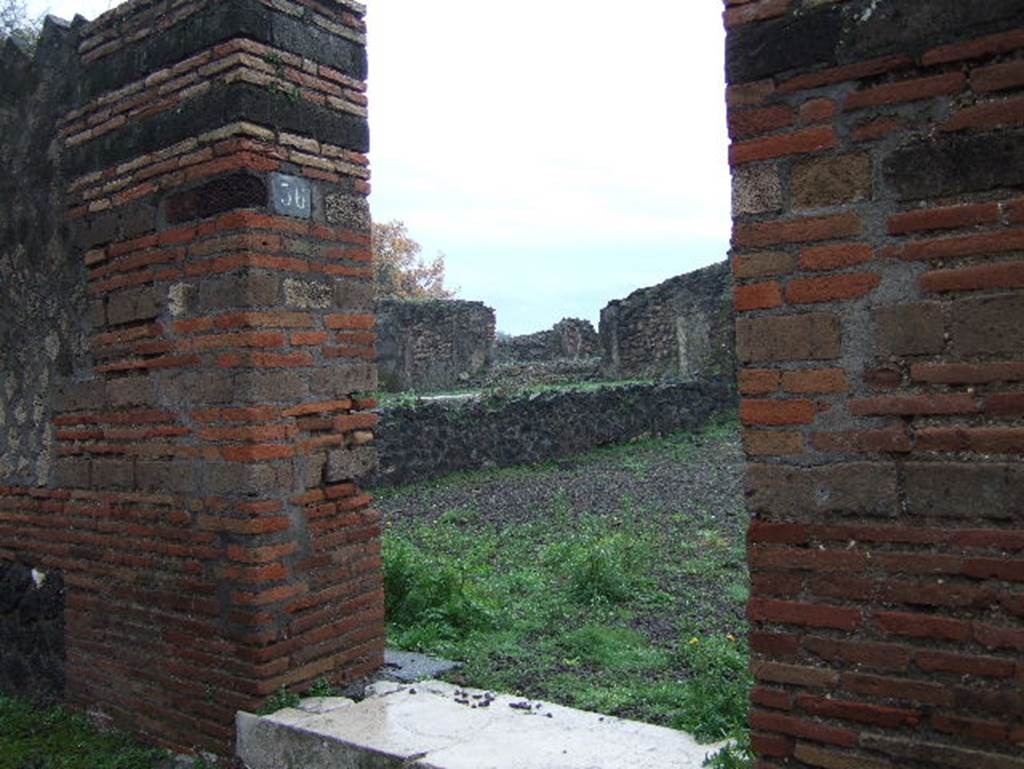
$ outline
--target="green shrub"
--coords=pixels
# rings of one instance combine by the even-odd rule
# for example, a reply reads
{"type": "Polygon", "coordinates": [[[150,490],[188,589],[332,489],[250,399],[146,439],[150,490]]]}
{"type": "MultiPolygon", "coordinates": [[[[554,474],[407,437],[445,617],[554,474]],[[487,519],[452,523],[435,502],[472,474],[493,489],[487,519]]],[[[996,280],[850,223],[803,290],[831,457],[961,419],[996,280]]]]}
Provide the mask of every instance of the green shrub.
{"type": "Polygon", "coordinates": [[[698,739],[710,741],[740,735],[746,730],[749,691],[753,683],[749,668],[749,654],[745,641],[729,636],[713,635],[702,638],[692,637],[684,642],[680,650],[681,663],[690,671],[690,678],[685,681],[682,694],[681,713],[673,726],[693,733],[698,739]]]}
{"type": "Polygon", "coordinates": [[[426,649],[435,640],[451,640],[468,630],[485,627],[490,623],[490,613],[481,597],[476,594],[460,569],[449,560],[429,557],[411,542],[400,537],[385,536],[383,545],[385,604],[387,619],[401,635],[401,645],[426,649]]]}

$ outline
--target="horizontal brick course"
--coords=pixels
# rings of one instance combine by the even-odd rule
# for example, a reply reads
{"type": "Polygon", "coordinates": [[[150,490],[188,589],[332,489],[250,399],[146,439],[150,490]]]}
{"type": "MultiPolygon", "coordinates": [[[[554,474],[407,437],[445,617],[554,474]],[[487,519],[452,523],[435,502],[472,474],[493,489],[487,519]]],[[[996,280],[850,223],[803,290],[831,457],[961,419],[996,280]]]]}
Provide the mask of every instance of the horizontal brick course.
{"type": "Polygon", "coordinates": [[[774,135],[769,137],[738,142],[731,145],[729,151],[730,163],[737,165],[757,161],[819,152],[833,148],[837,145],[834,130],[831,126],[800,129],[787,134],[774,135]]]}
{"type": "Polygon", "coordinates": [[[1010,51],[1024,46],[1024,31],[1018,30],[1011,30],[964,41],[946,44],[932,48],[923,54],[922,61],[927,66],[944,64],[989,56],[1010,51]]]}
{"type": "Polygon", "coordinates": [[[849,81],[857,81],[861,79],[910,68],[914,61],[906,55],[896,55],[871,59],[851,64],[798,75],[783,82],[779,89],[783,93],[791,93],[849,81]]]}
{"type": "Polygon", "coordinates": [[[874,250],[869,244],[861,243],[850,243],[825,246],[809,247],[802,249],[800,253],[800,266],[802,270],[822,271],[843,269],[856,266],[872,260],[874,256],[874,250]]]}
{"type": "Polygon", "coordinates": [[[831,368],[827,369],[808,369],[783,372],[781,382],[783,390],[790,393],[834,393],[847,391],[849,387],[844,369],[831,368]]]}
{"type": "Polygon", "coordinates": [[[750,715],[750,723],[753,728],[776,732],[819,742],[847,747],[851,747],[857,744],[857,735],[853,730],[782,714],[776,712],[753,709],[750,715]]]}
{"type": "Polygon", "coordinates": [[[734,242],[736,246],[749,248],[782,245],[780,244],[835,240],[858,235],[861,230],[860,218],[852,213],[831,216],[800,218],[778,221],[734,224],[734,242]]]}
{"type": "Polygon", "coordinates": [[[949,120],[942,124],[941,129],[945,131],[958,131],[976,129],[988,129],[1000,126],[1010,126],[1019,125],[1024,118],[1024,99],[1017,99],[978,104],[958,110],[949,120]]]}
{"type": "Polygon", "coordinates": [[[948,259],[960,257],[981,256],[1024,250],[1024,230],[1015,229],[1005,231],[914,241],[901,246],[896,246],[883,250],[884,257],[912,260],[948,259]]]}
{"type": "Polygon", "coordinates": [[[881,281],[880,276],[874,273],[863,272],[825,277],[795,279],[787,282],[785,294],[786,301],[791,304],[807,304],[849,300],[865,296],[878,287],[881,281]]]}
{"type": "Polygon", "coordinates": [[[966,78],[962,73],[954,72],[948,74],[905,80],[877,86],[852,93],[847,98],[844,105],[845,109],[852,110],[909,102],[945,95],[950,95],[960,92],[966,85],[966,78]]]}
{"type": "Polygon", "coordinates": [[[971,87],[975,92],[983,93],[1002,90],[1024,86],[1024,61],[1016,60],[982,67],[973,70],[970,77],[971,87]]]}
{"type": "Polygon", "coordinates": [[[1000,216],[999,204],[993,202],[913,210],[893,215],[889,220],[888,229],[891,235],[903,235],[936,230],[947,230],[965,228],[977,225],[998,223],[1000,216]]]}
{"type": "Polygon", "coordinates": [[[753,254],[738,254],[733,257],[732,266],[735,277],[742,279],[788,274],[796,268],[797,260],[792,254],[780,252],[762,252],[753,254]]]}
{"type": "Polygon", "coordinates": [[[780,306],[782,302],[782,293],[779,282],[768,282],[738,286],[734,290],[734,303],[737,310],[742,311],[758,309],[769,309],[780,306]]]}
{"type": "Polygon", "coordinates": [[[790,0],[750,0],[752,1],[728,7],[725,13],[725,23],[728,28],[783,15],[790,7],[790,0]]]}
{"type": "Polygon", "coordinates": [[[739,111],[733,111],[729,118],[729,133],[732,138],[742,138],[770,132],[792,125],[796,119],[796,114],[791,108],[782,105],[739,111]]]}
{"type": "Polygon", "coordinates": [[[830,628],[849,631],[853,630],[861,624],[862,617],[861,612],[857,609],[828,605],[752,598],[748,606],[748,616],[752,621],[822,628],[830,628]]]}
{"type": "Polygon", "coordinates": [[[910,435],[900,427],[874,430],[855,430],[812,434],[810,441],[815,448],[823,452],[854,453],[906,453],[911,451],[913,447],[910,435]]]}
{"type": "Polygon", "coordinates": [[[898,508],[895,467],[884,463],[853,462],[839,465],[805,468],[750,463],[747,470],[747,496],[749,509],[753,512],[773,516],[802,517],[829,512],[890,516],[898,508]]]}
{"type": "Polygon", "coordinates": [[[920,282],[923,290],[936,293],[996,289],[1010,289],[1024,287],[1024,261],[1016,261],[972,266],[963,268],[931,271],[922,275],[920,282]]]}
{"type": "Polygon", "coordinates": [[[871,398],[853,399],[850,403],[850,411],[856,415],[917,415],[974,413],[982,410],[979,401],[969,394],[951,394],[946,395],[912,396],[879,396],[871,398]]]}

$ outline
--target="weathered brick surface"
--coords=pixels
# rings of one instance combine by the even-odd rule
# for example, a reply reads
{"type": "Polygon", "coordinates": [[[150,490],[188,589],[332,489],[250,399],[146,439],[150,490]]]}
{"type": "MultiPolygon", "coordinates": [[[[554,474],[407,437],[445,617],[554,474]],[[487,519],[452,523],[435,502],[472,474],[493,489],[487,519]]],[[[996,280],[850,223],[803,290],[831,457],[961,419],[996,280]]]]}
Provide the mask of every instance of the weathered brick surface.
{"type": "Polygon", "coordinates": [[[736,325],[737,343],[737,356],[740,363],[801,360],[825,360],[838,358],[841,350],[840,323],[835,316],[826,314],[805,314],[789,316],[771,316],[755,318],[739,318],[736,325]]]}
{"type": "Polygon", "coordinates": [[[6,46],[0,64],[0,159],[3,220],[33,223],[4,229],[0,246],[2,315],[19,321],[3,328],[2,378],[12,386],[0,411],[0,564],[27,564],[64,579],[65,663],[64,695],[73,707],[93,709],[153,742],[180,750],[232,751],[234,711],[258,705],[282,686],[301,689],[322,675],[340,682],[371,672],[382,661],[383,613],[378,517],[357,482],[373,465],[374,402],[351,395],[377,388],[369,238],[364,29],[361,6],[353,2],[234,0],[169,4],[133,1],[96,20],[64,29],[50,23],[34,63],[6,46]],[[310,184],[310,205],[298,216],[277,212],[271,181],[274,172],[303,177],[310,184]],[[11,195],[15,178],[37,186],[36,196],[11,195]],[[40,84],[76,82],[68,92],[40,84]]]}
{"type": "Polygon", "coordinates": [[[945,308],[940,303],[913,303],[875,309],[872,314],[875,347],[880,355],[895,355],[899,356],[936,354],[941,353],[945,345],[945,308]]]}
{"type": "Polygon", "coordinates": [[[764,767],[884,768],[1021,767],[1024,709],[1020,696],[1021,652],[1024,457],[1024,301],[1023,236],[1024,116],[1019,90],[1024,81],[1024,15],[1012,0],[968,4],[951,0],[847,0],[758,7],[742,3],[729,6],[728,65],[734,172],[733,272],[736,278],[739,385],[748,471],[751,648],[754,654],[753,743],[764,767]]]}

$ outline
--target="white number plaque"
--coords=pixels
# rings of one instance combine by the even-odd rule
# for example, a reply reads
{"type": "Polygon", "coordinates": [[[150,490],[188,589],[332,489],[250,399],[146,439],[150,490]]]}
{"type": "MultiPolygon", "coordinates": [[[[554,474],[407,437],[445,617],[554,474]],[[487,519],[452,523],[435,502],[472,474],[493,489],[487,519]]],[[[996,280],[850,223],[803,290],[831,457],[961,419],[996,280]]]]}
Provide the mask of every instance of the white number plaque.
{"type": "Polygon", "coordinates": [[[273,206],[275,213],[294,217],[307,219],[311,218],[311,187],[309,181],[300,177],[273,173],[271,177],[273,206]]]}

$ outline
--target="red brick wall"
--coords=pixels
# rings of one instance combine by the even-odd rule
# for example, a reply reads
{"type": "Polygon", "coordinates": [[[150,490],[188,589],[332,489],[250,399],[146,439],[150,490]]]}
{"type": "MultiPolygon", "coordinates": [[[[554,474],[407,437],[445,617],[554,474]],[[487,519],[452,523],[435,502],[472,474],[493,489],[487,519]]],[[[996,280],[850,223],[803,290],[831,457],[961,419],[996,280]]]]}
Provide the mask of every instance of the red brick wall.
{"type": "Polygon", "coordinates": [[[87,361],[63,379],[49,403],[55,442],[54,477],[33,486],[0,484],[0,558],[63,572],[67,586],[67,698],[157,742],[179,750],[231,751],[234,711],[254,708],[281,686],[300,688],[322,675],[339,683],[379,667],[383,649],[383,606],[378,517],[356,483],[372,462],[373,402],[357,394],[376,389],[369,234],[363,7],[348,0],[233,0],[168,4],[134,0],[88,25],[75,28],[72,42],[79,47],[78,106],[59,122],[57,140],[68,257],[81,263],[89,297],[87,361]],[[300,176],[311,184],[311,219],[273,213],[270,173],[300,176]]]}
{"type": "Polygon", "coordinates": [[[1024,767],[1024,262],[1024,7],[1020,2],[940,0],[727,0],[730,156],[734,177],[733,267],[736,276],[737,334],[750,511],[751,637],[756,681],[750,718],[760,766],[883,769],[887,767],[1024,767]]]}

